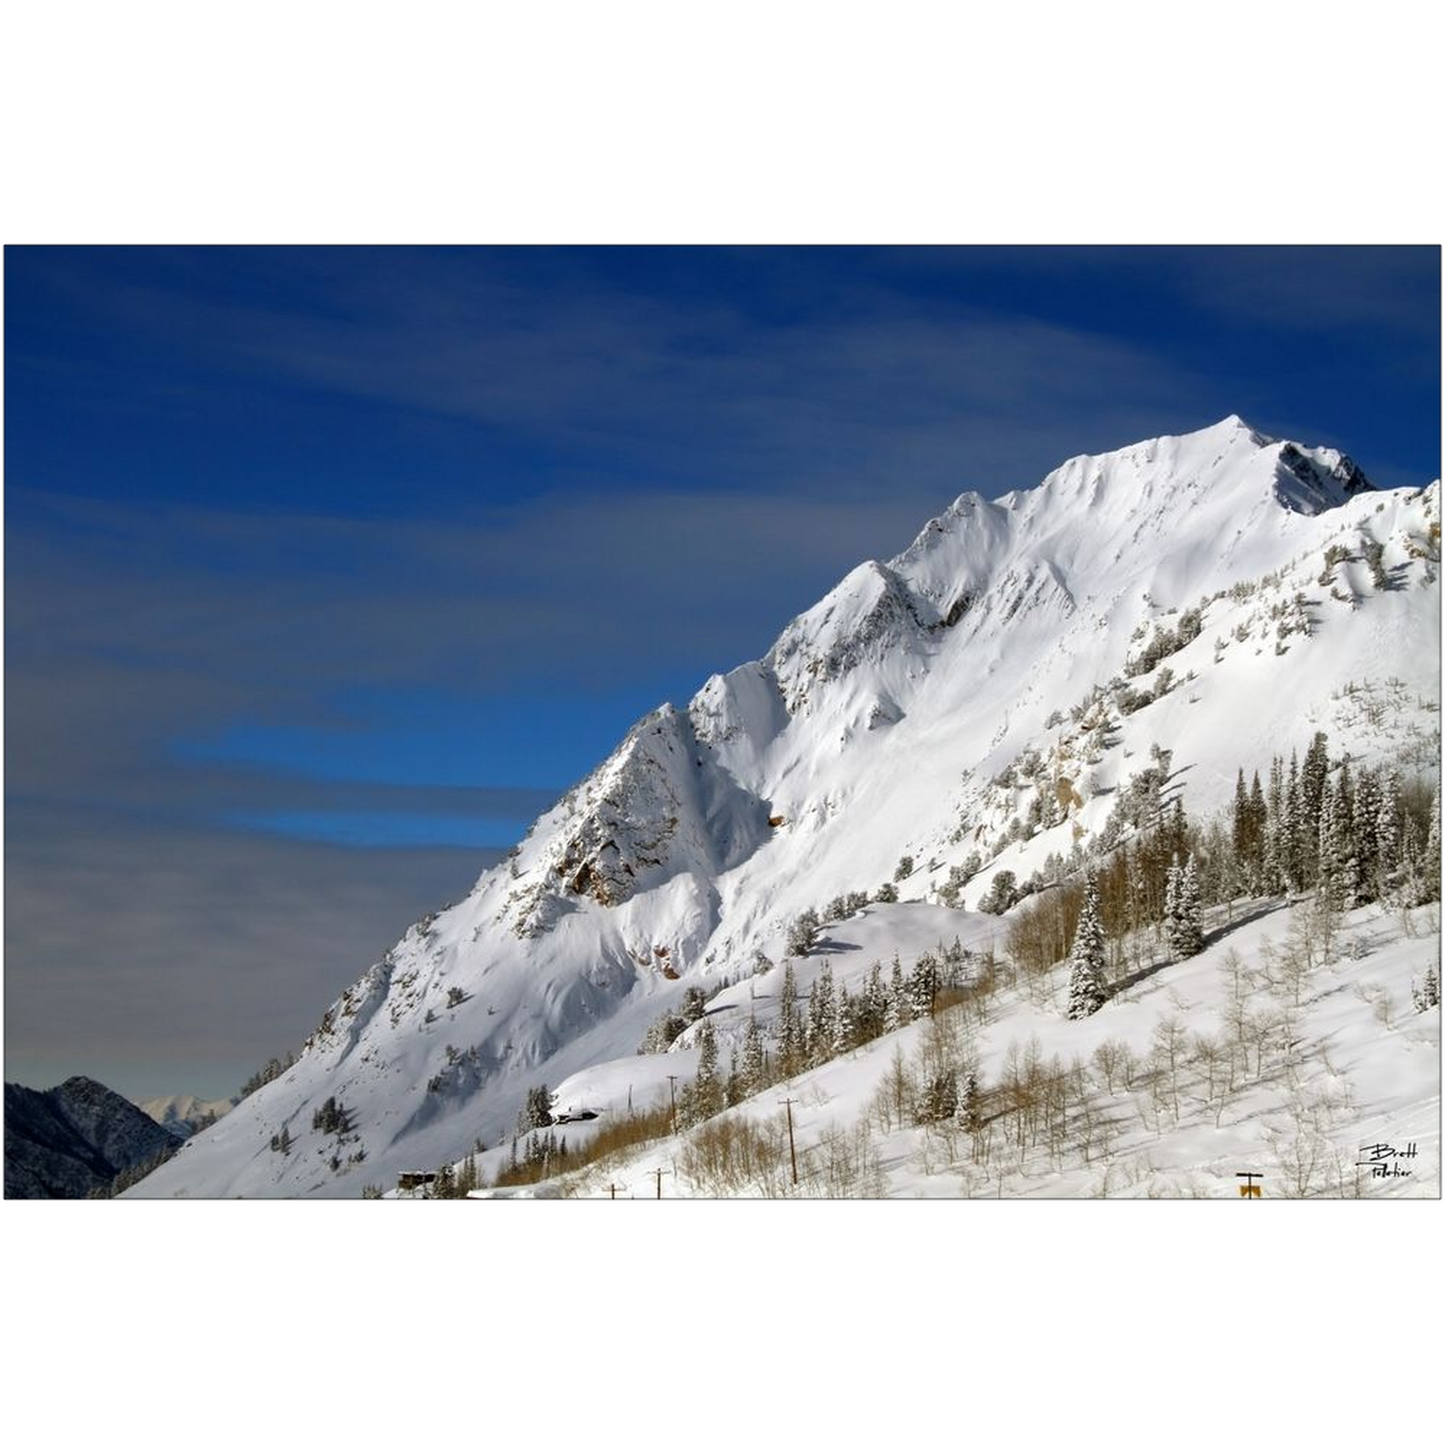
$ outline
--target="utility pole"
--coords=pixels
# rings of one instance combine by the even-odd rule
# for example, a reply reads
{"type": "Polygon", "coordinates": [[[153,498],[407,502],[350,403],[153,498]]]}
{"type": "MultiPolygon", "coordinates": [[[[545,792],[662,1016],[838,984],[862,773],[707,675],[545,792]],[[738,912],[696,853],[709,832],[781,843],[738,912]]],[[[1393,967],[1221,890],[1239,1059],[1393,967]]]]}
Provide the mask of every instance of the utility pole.
{"type": "Polygon", "coordinates": [[[661,1166],[656,1169],[651,1171],[656,1177],[656,1197],[659,1201],[662,1197],[661,1184],[663,1173],[671,1171],[665,1171],[661,1166]]]}
{"type": "Polygon", "coordinates": [[[676,1108],[676,1095],[675,1084],[680,1076],[668,1075],[670,1087],[671,1105],[670,1122],[671,1132],[675,1135],[677,1131],[676,1108]]]}
{"type": "Polygon", "coordinates": [[[789,1097],[783,1101],[786,1107],[790,1154],[792,1183],[796,1186],[799,1182],[798,1176],[794,1136],[793,1121],[791,1106],[794,1101],[789,1097]]]}
{"type": "Polygon", "coordinates": [[[608,1184],[609,1198],[615,1200],[618,1185],[614,1182],[608,1184]]]}

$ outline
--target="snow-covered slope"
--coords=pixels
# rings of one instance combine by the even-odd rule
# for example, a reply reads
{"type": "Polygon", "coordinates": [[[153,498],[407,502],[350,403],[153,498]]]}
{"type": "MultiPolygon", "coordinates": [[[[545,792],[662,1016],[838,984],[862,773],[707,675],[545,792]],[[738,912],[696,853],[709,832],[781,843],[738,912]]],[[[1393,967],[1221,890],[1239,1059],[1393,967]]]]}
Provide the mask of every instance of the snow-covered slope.
{"type": "MultiPolygon", "coordinates": [[[[469,897],[418,924],[328,1010],[294,1067],[192,1141],[137,1194],[345,1194],[450,1160],[509,1131],[527,1089],[633,1054],[648,1024],[688,983],[748,975],[758,949],[778,958],[790,919],[844,891],[877,889],[907,853],[918,865],[897,887],[903,903],[936,902],[952,868],[978,867],[960,897],[973,906],[1002,867],[1025,876],[1102,828],[1117,788],[1148,763],[1152,746],[1169,750],[1190,812],[1207,813],[1231,796],[1236,773],[1328,731],[1333,750],[1437,770],[1439,486],[1377,493],[1341,453],[1263,438],[1234,416],[1204,431],[1068,461],[1036,487],[997,499],[964,494],[890,562],[865,562],[786,628],[766,657],[710,679],[684,711],[668,706],[638,722],[611,757],[538,821],[505,864],[482,875],[469,897]],[[333,1095],[349,1116],[342,1134],[311,1127],[316,1110],[333,1095]],[[284,1126],[291,1150],[270,1147],[284,1126]]],[[[976,914],[952,912],[948,938],[977,923],[976,914]]]]}
{"type": "MultiPolygon", "coordinates": [[[[1291,949],[1308,923],[1309,901],[1287,905],[1271,900],[1208,919],[1215,942],[1194,957],[1146,970],[1107,1007],[1083,1021],[1065,1018],[1066,968],[1044,985],[1008,984],[990,994],[986,1008],[920,1020],[744,1100],[723,1117],[756,1133],[749,1157],[727,1162],[686,1132],[533,1185],[480,1191],[481,1195],[652,1198],[661,1169],[667,1198],[729,1193],[753,1197],[1238,1197],[1240,1173],[1253,1172],[1263,1197],[1439,1197],[1439,1011],[1415,1012],[1411,993],[1439,955],[1438,908],[1387,913],[1369,906],[1342,918],[1331,959],[1292,972],[1291,949]],[[890,1084],[901,1060],[917,1082],[932,1057],[964,1062],[991,1091],[972,1134],[951,1118],[927,1126],[889,1110],[890,1084]],[[1020,1122],[1009,1092],[1031,1070],[1062,1085],[1067,1120],[1020,1122]],[[784,1100],[792,1118],[800,1181],[791,1183],[784,1100]],[[1241,1013],[1233,1011],[1235,987],[1246,999],[1241,1013]]],[[[667,1072],[685,1076],[691,1052],[623,1060],[564,1079],[555,1098],[560,1115],[614,1115],[668,1101],[667,1072]]],[[[831,931],[835,975],[854,987],[870,960],[897,947],[906,963],[938,942],[936,918],[903,920],[891,915],[937,911],[880,907],[831,931]]],[[[776,1018],[776,975],[754,987],[735,985],[708,1003],[708,1016],[727,1050],[746,1017],[776,1018]]],[[[598,1125],[579,1121],[547,1131],[578,1146],[598,1125]]],[[[808,993],[824,959],[798,964],[799,993],[808,993]]],[[[478,1159],[484,1179],[507,1160],[507,1150],[494,1150],[478,1159]]],[[[964,930],[964,946],[987,941],[964,930]]]]}

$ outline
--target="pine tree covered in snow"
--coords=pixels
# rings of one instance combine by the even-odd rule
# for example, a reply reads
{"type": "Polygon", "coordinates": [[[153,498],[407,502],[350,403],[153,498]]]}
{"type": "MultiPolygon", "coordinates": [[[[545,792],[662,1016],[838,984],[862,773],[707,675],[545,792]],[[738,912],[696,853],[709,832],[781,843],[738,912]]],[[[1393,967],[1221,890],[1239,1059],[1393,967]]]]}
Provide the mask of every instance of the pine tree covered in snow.
{"type": "Polygon", "coordinates": [[[1423,873],[1424,885],[1424,901],[1438,901],[1441,896],[1441,840],[1440,817],[1440,792],[1438,784],[1432,795],[1430,816],[1423,873]]]}
{"type": "Polygon", "coordinates": [[[1357,877],[1351,834],[1347,771],[1343,767],[1338,778],[1326,778],[1321,794],[1317,854],[1317,886],[1322,903],[1333,912],[1339,912],[1354,906],[1357,877]]]}
{"type": "Polygon", "coordinates": [[[849,993],[847,987],[843,986],[839,990],[835,1006],[832,1051],[834,1056],[846,1054],[859,1044],[859,1012],[860,1000],[849,993]]]}
{"type": "Polygon", "coordinates": [[[870,969],[860,1011],[860,1027],[864,1040],[870,1040],[879,1036],[885,1031],[889,1001],[888,989],[883,982],[881,964],[875,962],[870,969]]]}
{"type": "Polygon", "coordinates": [[[955,1118],[958,1108],[958,1091],[956,1070],[945,1066],[930,1074],[926,1079],[919,1098],[914,1121],[920,1124],[939,1123],[955,1118]]]}
{"type": "Polygon", "coordinates": [[[820,921],[815,910],[810,907],[797,917],[788,929],[786,951],[789,956],[799,957],[806,956],[816,945],[820,929],[820,921]]]}
{"type": "Polygon", "coordinates": [[[778,1048],[777,1067],[783,1077],[791,1077],[802,1066],[805,1047],[802,1025],[798,1012],[796,980],[791,960],[785,963],[780,999],[780,1010],[778,1024],[778,1048]]]}
{"type": "Polygon", "coordinates": [[[1398,772],[1390,767],[1384,779],[1376,822],[1376,848],[1379,879],[1378,892],[1381,897],[1393,885],[1401,863],[1401,816],[1400,781],[1398,772]]]}
{"type": "Polygon", "coordinates": [[[1287,890],[1299,893],[1306,885],[1303,836],[1304,828],[1297,753],[1292,752],[1289,776],[1285,797],[1285,814],[1281,833],[1283,845],[1282,864],[1287,890]]]}
{"type": "Polygon", "coordinates": [[[548,1127],[553,1123],[550,1089],[544,1084],[529,1089],[523,1106],[516,1121],[516,1131],[519,1135],[529,1130],[548,1127]]]}
{"type": "Polygon", "coordinates": [[[962,1085],[958,1092],[956,1116],[961,1127],[971,1133],[977,1131],[981,1124],[981,1099],[978,1078],[975,1071],[969,1070],[964,1077],[962,1085]]]}
{"type": "Polygon", "coordinates": [[[1170,869],[1169,901],[1166,907],[1166,926],[1170,947],[1175,957],[1181,959],[1191,957],[1199,952],[1203,945],[1199,883],[1194,856],[1191,854],[1182,868],[1175,862],[1170,869]]]}
{"type": "Polygon", "coordinates": [[[884,1031],[891,1032],[912,1022],[913,1016],[912,1000],[899,958],[895,955],[892,965],[891,980],[888,990],[884,1022],[884,1031]]]}
{"type": "Polygon", "coordinates": [[[1423,979],[1419,984],[1412,984],[1412,994],[1415,1011],[1420,1014],[1440,1005],[1440,977],[1437,965],[1431,964],[1427,969],[1423,979]]]}
{"type": "Polygon", "coordinates": [[[1359,901],[1373,900],[1381,897],[1380,872],[1378,853],[1378,827],[1382,796],[1377,770],[1366,767],[1361,770],[1356,786],[1353,815],[1355,851],[1357,862],[1359,901]]]}
{"type": "Polygon", "coordinates": [[[1286,853],[1283,811],[1284,805],[1284,777],[1282,760],[1277,756],[1272,759],[1268,791],[1266,800],[1262,887],[1266,894],[1275,895],[1285,890],[1285,863],[1286,853]]]}
{"type": "Polygon", "coordinates": [[[908,980],[908,995],[913,1016],[921,1018],[932,1016],[939,985],[938,960],[931,951],[925,951],[916,961],[908,980]]]}
{"type": "Polygon", "coordinates": [[[718,1047],[714,1029],[710,1020],[704,1019],[698,1030],[698,1064],[693,1080],[682,1089],[678,1104],[679,1124],[684,1128],[689,1128],[719,1113],[724,1105],[724,1087],[718,1070],[718,1047]]]}
{"type": "Polygon", "coordinates": [[[1308,749],[1302,766],[1300,778],[1302,867],[1305,886],[1316,886],[1319,874],[1319,846],[1321,819],[1324,808],[1329,766],[1326,734],[1317,731],[1308,749]]]}
{"type": "Polygon", "coordinates": [[[1070,955],[1071,969],[1067,1014],[1070,1019],[1078,1019],[1096,1012],[1105,1001],[1107,995],[1104,977],[1105,939],[1099,916],[1099,893],[1097,879],[1092,874],[1087,883],[1082,911],[1079,918],[1070,955]]]}
{"type": "Polygon", "coordinates": [[[832,1057],[836,1024],[836,1007],[831,964],[825,962],[817,974],[810,993],[806,1032],[806,1049],[810,1063],[815,1065],[825,1062],[832,1057]]]}
{"type": "Polygon", "coordinates": [[[744,1036],[740,1071],[741,1083],[745,1096],[750,1096],[760,1091],[766,1084],[765,1058],[762,1036],[755,1017],[750,1016],[744,1036]]]}

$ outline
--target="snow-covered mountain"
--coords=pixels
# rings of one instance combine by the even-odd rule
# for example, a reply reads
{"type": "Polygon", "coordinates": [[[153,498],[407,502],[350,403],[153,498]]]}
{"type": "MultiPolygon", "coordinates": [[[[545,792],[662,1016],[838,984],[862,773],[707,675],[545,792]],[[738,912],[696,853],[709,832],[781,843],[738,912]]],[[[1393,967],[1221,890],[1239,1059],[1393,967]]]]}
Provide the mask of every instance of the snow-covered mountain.
{"type": "Polygon", "coordinates": [[[180,1138],[186,1138],[228,1113],[234,1106],[234,1099],[203,1100],[193,1095],[181,1094],[136,1101],[137,1107],[150,1118],[180,1138]]]}
{"type": "Polygon", "coordinates": [[[1435,774],[1439,756],[1439,486],[1378,492],[1342,453],[1264,437],[1233,416],[1207,430],[1068,461],[1036,486],[997,499],[963,494],[894,559],[864,562],[786,628],[765,657],[709,679],[684,710],[667,705],[638,722],[608,759],[535,823],[507,862],[483,874],[467,898],[419,922],[327,1010],[292,1069],[246,1098],[134,1191],[145,1195],[349,1195],[496,1143],[511,1127],[528,1089],[633,1055],[650,1022],[688,986],[750,975],[758,951],[779,958],[790,921],[840,893],[878,889],[907,854],[916,865],[897,885],[899,901],[869,908],[878,936],[985,934],[993,922],[972,911],[1002,868],[1021,878],[1100,833],[1123,786],[1165,748],[1191,814],[1208,814],[1232,797],[1236,774],[1327,731],[1333,750],[1435,774]],[[330,1098],[343,1113],[341,1129],[315,1122],[330,1098]]]}

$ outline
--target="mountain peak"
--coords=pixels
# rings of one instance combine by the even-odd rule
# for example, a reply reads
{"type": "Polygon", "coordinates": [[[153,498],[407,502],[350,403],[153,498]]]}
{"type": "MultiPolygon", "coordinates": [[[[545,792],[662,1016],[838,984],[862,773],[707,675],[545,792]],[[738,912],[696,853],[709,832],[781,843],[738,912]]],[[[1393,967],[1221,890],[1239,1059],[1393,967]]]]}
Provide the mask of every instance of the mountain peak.
{"type": "Polygon", "coordinates": [[[1201,431],[1227,435],[1242,434],[1251,439],[1258,445],[1268,445],[1270,439],[1266,438],[1237,413],[1231,413],[1220,421],[1201,431]]]}
{"type": "MultiPolygon", "coordinates": [[[[1394,687],[1423,751],[1436,721],[1425,710],[1438,674],[1438,496],[1413,491],[1358,498],[1369,485],[1341,452],[1267,439],[1234,414],[1201,430],[1066,462],[1039,485],[1000,500],[964,493],[895,558],[860,562],[814,605],[789,622],[765,657],[710,677],[684,710],[667,704],[638,721],[604,762],[561,799],[468,899],[423,921],[327,1013],[317,1046],[193,1141],[138,1193],[352,1193],[464,1155],[509,1129],[529,1092],[607,1080],[604,1108],[669,1106],[698,1052],[672,1032],[673,1052],[654,1057],[647,1042],[700,982],[741,989],[706,1011],[725,1051],[741,1039],[796,920],[810,908],[866,933],[818,949],[852,986],[894,952],[931,948],[960,929],[987,947],[995,923],[977,904],[1005,873],[1043,884],[1079,852],[1110,848],[1138,782],[1159,767],[1195,816],[1229,805],[1238,768],[1253,769],[1319,727],[1372,763],[1395,746],[1361,699],[1394,687]],[[334,1097],[355,1124],[356,1142],[283,1151],[256,1145],[334,1097]]],[[[805,986],[823,959],[798,959],[805,986]]]]}

